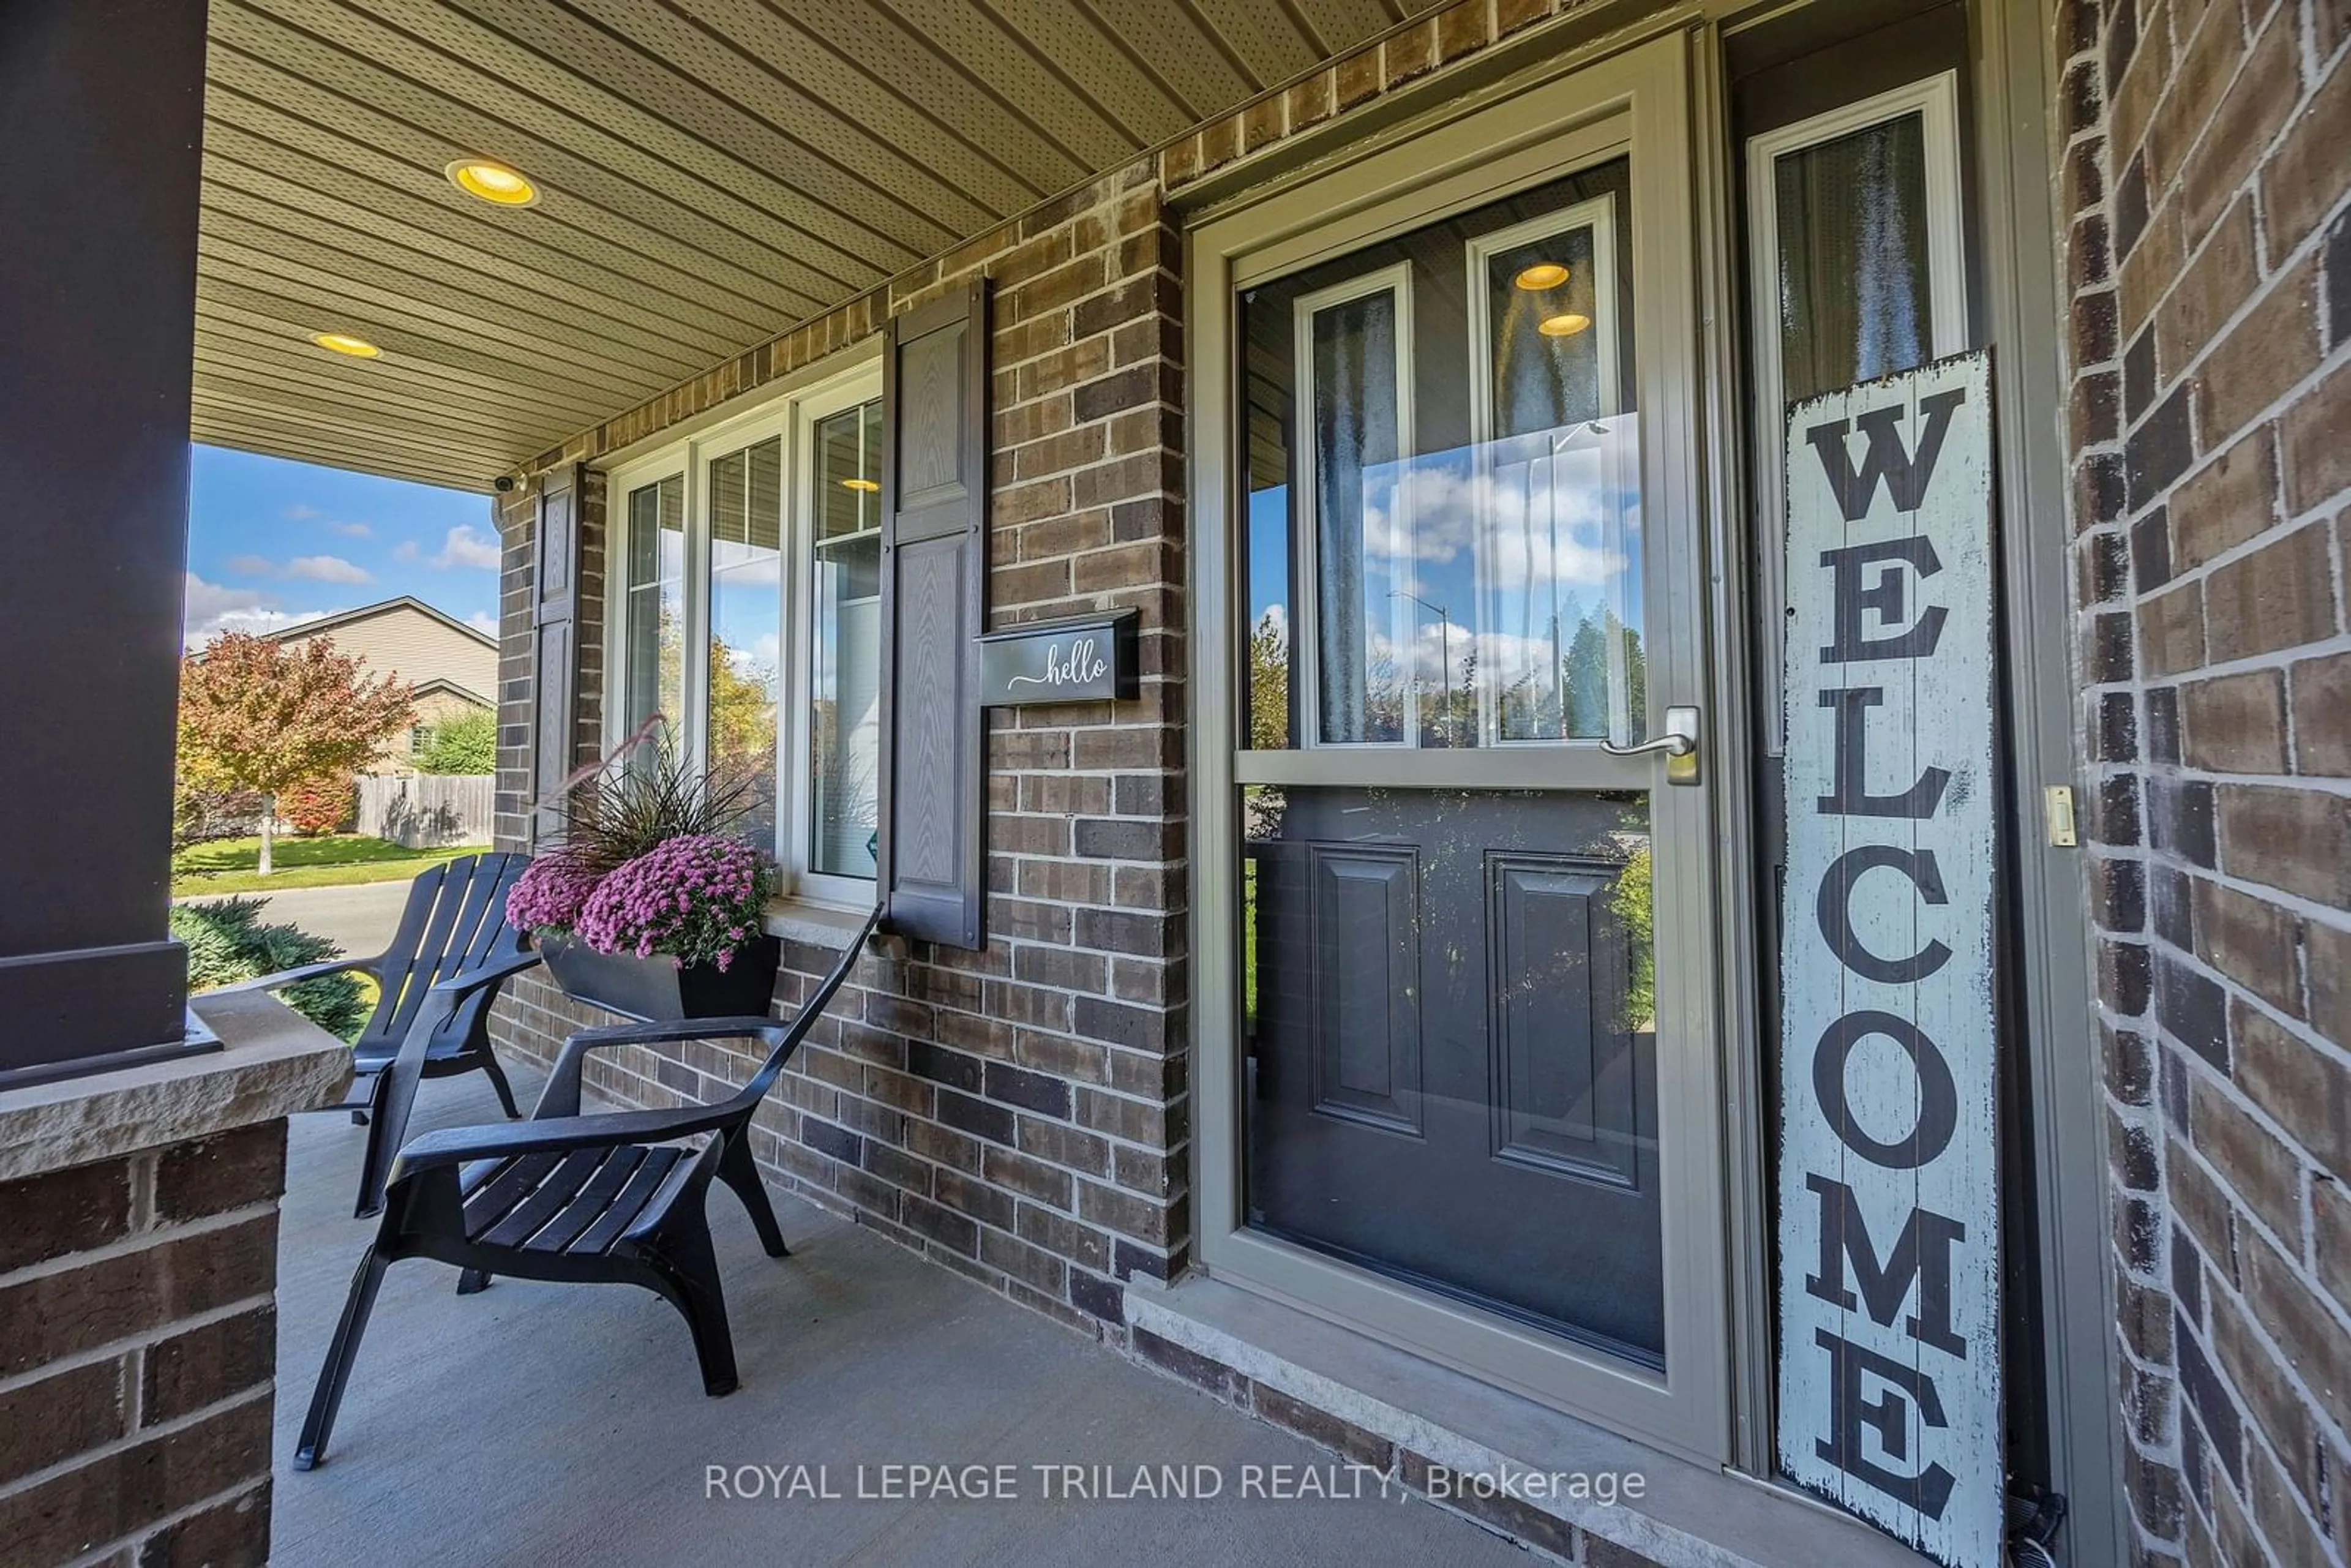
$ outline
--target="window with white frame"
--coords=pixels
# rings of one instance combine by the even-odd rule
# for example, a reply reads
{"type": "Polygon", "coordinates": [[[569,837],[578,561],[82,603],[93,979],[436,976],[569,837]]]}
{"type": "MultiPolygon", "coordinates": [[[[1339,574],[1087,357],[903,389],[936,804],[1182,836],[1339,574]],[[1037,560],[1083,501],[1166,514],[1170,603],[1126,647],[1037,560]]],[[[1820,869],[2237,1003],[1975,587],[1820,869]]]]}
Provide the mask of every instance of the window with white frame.
{"type": "Polygon", "coordinates": [[[607,743],[617,744],[653,719],[698,770],[742,777],[751,784],[745,833],[775,852],[793,893],[820,899],[870,900],[878,828],[881,423],[879,364],[872,362],[714,426],[611,470],[608,662],[607,743]]]}
{"type": "Polygon", "coordinates": [[[1754,366],[1756,538],[1775,543],[1759,552],[1759,676],[1764,685],[1765,747],[1774,757],[1782,751],[1782,635],[1786,600],[1783,558],[1786,408],[1795,402],[1907,370],[1967,347],[1957,73],[1949,70],[1750,138],[1746,152],[1754,366]]]}

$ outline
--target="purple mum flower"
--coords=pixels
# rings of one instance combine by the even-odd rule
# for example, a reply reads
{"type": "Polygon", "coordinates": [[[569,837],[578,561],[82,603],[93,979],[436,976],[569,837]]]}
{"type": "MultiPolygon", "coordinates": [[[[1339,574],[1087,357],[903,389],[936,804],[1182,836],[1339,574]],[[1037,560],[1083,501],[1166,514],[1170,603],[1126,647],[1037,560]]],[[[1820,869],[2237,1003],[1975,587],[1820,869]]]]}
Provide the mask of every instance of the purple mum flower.
{"type": "Polygon", "coordinates": [[[599,951],[669,955],[681,964],[715,963],[724,968],[747,938],[758,930],[760,912],[775,886],[775,868],[761,852],[748,845],[715,835],[680,835],[615,869],[595,886],[578,915],[580,939],[599,951]]]}
{"type": "Polygon", "coordinates": [[[509,892],[506,911],[508,923],[520,930],[567,932],[575,925],[600,881],[592,870],[559,852],[535,859],[525,870],[509,892]]]}

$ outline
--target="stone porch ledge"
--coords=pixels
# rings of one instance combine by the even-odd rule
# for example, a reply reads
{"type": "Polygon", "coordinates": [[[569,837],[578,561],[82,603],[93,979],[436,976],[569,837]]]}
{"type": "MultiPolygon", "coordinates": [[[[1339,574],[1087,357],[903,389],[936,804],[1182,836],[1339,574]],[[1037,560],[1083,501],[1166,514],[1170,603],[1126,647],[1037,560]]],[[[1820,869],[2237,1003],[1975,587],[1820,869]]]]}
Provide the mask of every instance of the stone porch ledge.
{"type": "Polygon", "coordinates": [[[0,1092],[0,1182],[210,1136],[335,1103],[350,1082],[350,1047],[264,994],[193,997],[190,1008],[225,1043],[219,1051],[0,1092]]]}

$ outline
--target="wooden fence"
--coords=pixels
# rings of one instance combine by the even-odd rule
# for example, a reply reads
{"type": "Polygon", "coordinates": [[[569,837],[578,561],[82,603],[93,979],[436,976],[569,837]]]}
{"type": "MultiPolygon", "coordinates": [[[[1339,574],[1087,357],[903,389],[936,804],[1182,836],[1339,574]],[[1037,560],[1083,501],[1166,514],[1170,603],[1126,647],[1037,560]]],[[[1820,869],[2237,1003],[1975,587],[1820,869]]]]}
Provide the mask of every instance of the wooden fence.
{"type": "Polygon", "coordinates": [[[494,776],[396,775],[359,777],[357,831],[413,848],[490,842],[495,805],[494,776]]]}

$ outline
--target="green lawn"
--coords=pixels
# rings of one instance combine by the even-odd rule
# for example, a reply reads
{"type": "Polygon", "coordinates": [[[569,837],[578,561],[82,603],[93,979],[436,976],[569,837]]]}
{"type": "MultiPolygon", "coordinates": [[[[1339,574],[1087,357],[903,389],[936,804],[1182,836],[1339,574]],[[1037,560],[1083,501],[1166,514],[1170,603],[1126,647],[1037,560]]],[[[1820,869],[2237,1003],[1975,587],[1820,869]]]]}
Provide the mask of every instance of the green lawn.
{"type": "Polygon", "coordinates": [[[218,840],[193,846],[173,855],[172,895],[242,893],[407,880],[427,866],[480,847],[466,845],[413,851],[383,840],[352,834],[308,839],[280,838],[273,845],[274,872],[266,877],[256,873],[259,842],[257,837],[218,840]]]}

